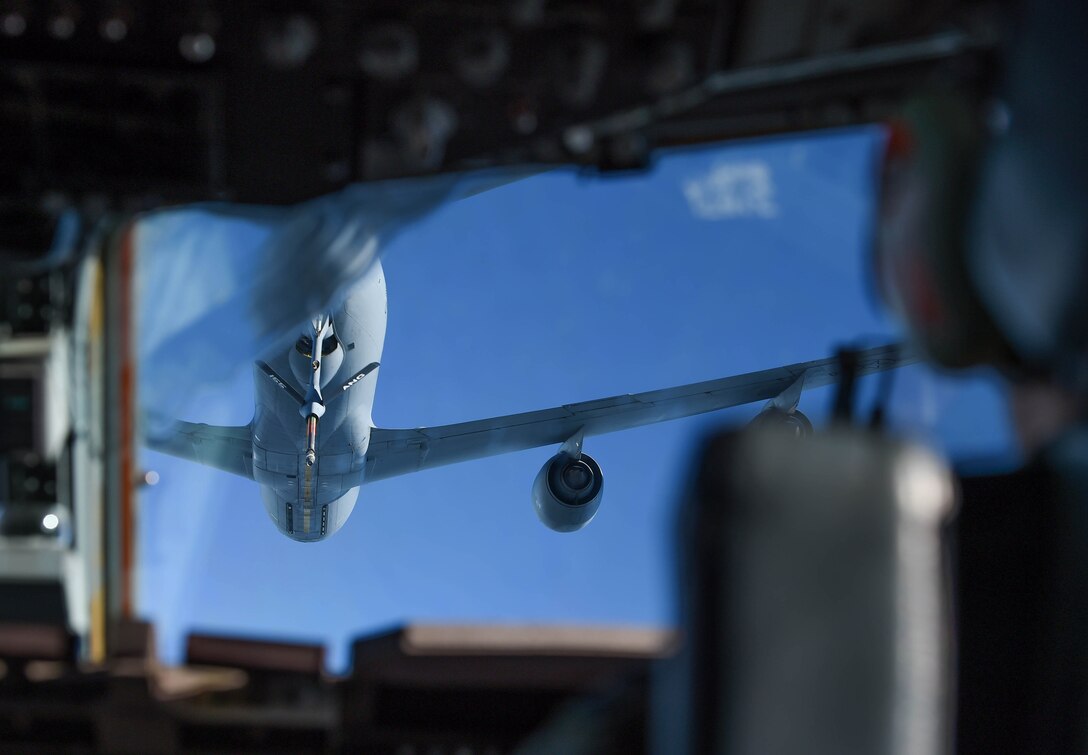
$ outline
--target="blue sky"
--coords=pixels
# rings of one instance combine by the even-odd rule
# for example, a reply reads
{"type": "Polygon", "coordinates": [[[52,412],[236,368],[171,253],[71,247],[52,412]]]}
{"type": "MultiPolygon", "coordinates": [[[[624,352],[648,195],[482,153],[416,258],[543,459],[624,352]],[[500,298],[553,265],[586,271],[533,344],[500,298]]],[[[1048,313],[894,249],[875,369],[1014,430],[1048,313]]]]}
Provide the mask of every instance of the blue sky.
{"type": "MultiPolygon", "coordinates": [[[[602,178],[558,170],[444,205],[398,234],[383,250],[389,296],[389,323],[374,412],[375,424],[393,427],[441,424],[680,384],[824,356],[839,343],[891,340],[898,331],[872,300],[865,261],[873,218],[879,131],[873,128],[670,152],[649,173],[602,178]]],[[[329,541],[311,546],[282,537],[266,518],[254,483],[145,450],[144,461],[162,480],[142,496],[139,594],[143,613],[157,623],[165,659],[178,660],[184,634],[191,630],[329,642],[331,666],[342,669],[350,637],[410,620],[669,625],[674,614],[672,523],[683,473],[696,440],[715,427],[745,422],[759,409],[752,406],[592,439],[585,446],[606,472],[605,498],[597,518],[580,533],[561,535],[543,528],[532,512],[528,488],[552,449],[539,449],[439,469],[365,486],[350,522],[329,541]]],[[[988,379],[952,380],[915,366],[898,374],[893,424],[959,458],[1008,454],[1011,442],[999,391],[988,379]]],[[[207,293],[198,268],[183,278],[155,273],[154,255],[174,256],[179,236],[196,237],[241,268],[258,260],[271,228],[187,210],[152,217],[143,237],[145,306],[182,297],[187,287],[207,293]]],[[[242,425],[252,417],[251,366],[243,359],[222,382],[202,381],[199,368],[188,373],[179,411],[186,419],[242,425]]],[[[800,407],[819,422],[832,397],[823,389],[805,394],[800,407]]]]}

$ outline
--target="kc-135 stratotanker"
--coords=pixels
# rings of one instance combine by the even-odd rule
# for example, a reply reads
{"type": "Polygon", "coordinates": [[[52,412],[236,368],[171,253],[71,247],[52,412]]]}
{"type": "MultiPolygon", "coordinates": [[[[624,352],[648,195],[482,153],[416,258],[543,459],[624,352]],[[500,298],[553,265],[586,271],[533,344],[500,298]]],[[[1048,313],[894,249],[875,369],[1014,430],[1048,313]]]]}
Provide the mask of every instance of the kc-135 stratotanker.
{"type": "MultiPolygon", "coordinates": [[[[532,486],[532,503],[541,521],[553,530],[568,532],[583,528],[596,514],[603,495],[603,476],[599,464],[583,450],[583,438],[759,401],[768,400],[758,419],[779,423],[800,434],[811,427],[797,407],[802,390],[826,385],[838,378],[839,360],[829,358],[643,393],[622,395],[542,410],[435,427],[388,429],[373,426],[372,410],[387,321],[387,297],[382,266],[376,261],[336,308],[313,318],[293,346],[268,361],[255,362],[255,413],[248,426],[227,427],[177,421],[145,440],[151,448],[257,481],[266,510],[279,530],[296,541],[319,542],[341,528],[354,508],[362,484],[439,466],[552,444],[560,445],[557,453],[544,464],[532,486]]],[[[864,350],[858,354],[857,373],[862,375],[898,367],[915,360],[895,344],[864,350]]]]}

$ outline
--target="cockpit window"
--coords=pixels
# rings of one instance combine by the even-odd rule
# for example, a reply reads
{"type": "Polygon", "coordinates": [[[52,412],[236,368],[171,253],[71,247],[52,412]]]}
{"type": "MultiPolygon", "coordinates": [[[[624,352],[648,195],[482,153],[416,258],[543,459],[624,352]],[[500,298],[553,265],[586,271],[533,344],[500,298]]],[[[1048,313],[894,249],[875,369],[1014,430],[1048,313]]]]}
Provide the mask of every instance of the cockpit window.
{"type": "MultiPolygon", "coordinates": [[[[448,206],[394,236],[383,258],[384,274],[397,289],[384,353],[346,318],[343,373],[321,375],[328,397],[339,392],[372,359],[398,365],[379,390],[373,413],[399,424],[442,424],[739,374],[822,357],[844,341],[872,345],[897,338],[895,326],[875,311],[866,287],[867,234],[875,220],[874,172],[885,138],[873,127],[662,153],[649,171],[589,181],[575,171],[549,171],[448,206]],[[448,402],[440,366],[468,368],[474,378],[448,402]],[[465,354],[481,338],[495,339],[502,347],[465,354]],[[540,362],[543,342],[556,369],[525,369],[540,362]]],[[[448,466],[366,487],[347,531],[315,550],[285,546],[284,537],[259,521],[222,536],[204,532],[224,505],[233,513],[257,504],[254,482],[232,475],[206,482],[205,469],[168,456],[154,459],[156,470],[174,483],[146,488],[150,514],[141,520],[139,604],[167,637],[181,637],[194,626],[227,626],[255,635],[303,633],[330,642],[330,666],[346,669],[350,659],[349,633],[375,631],[415,614],[460,624],[506,617],[561,622],[602,621],[668,627],[675,621],[671,523],[678,514],[674,493],[696,438],[719,426],[745,423],[764,407],[762,403],[603,437],[586,448],[607,453],[610,491],[597,518],[578,534],[550,538],[525,501],[508,511],[471,482],[470,467],[448,466]],[[327,600],[382,579],[382,564],[397,563],[398,600],[327,600]],[[462,510],[494,511],[494,526],[480,527],[472,516],[433,517],[422,545],[419,525],[402,518],[453,501],[462,510]],[[280,598],[272,601],[239,576],[239,564],[271,563],[280,598]],[[569,580],[565,569],[538,569],[558,552],[585,579],[569,580]],[[337,567],[320,571],[322,589],[312,590],[310,569],[319,556],[337,567]],[[170,504],[189,499],[201,503],[189,512],[170,504]],[[473,553],[473,558],[447,558],[449,552],[473,553]],[[450,590],[457,582],[474,584],[471,590],[450,590]],[[206,568],[191,569],[194,559],[207,559],[206,568]]],[[[1011,440],[996,389],[929,373],[916,364],[895,373],[887,422],[965,459],[990,456],[1011,440]]],[[[179,365],[201,392],[155,391],[197,417],[239,423],[250,417],[248,384],[221,392],[201,360],[179,365]]],[[[199,212],[182,226],[175,210],[141,219],[140,249],[152,260],[173,260],[180,227],[250,244],[255,254],[275,230],[222,235],[222,216],[199,212]]],[[[519,480],[523,496],[555,446],[473,463],[480,473],[519,480]]],[[[301,389],[308,388],[315,335],[306,325],[295,328],[301,389]]],[[[826,388],[804,394],[800,408],[819,424],[827,418],[826,388]]],[[[279,526],[301,536],[303,507],[295,501],[279,526]]],[[[344,409],[371,404],[357,383],[335,406],[344,409]]],[[[868,412],[882,379],[858,385],[868,412]]],[[[325,536],[347,514],[330,505],[325,536]]],[[[307,538],[321,533],[321,503],[313,513],[307,538]]],[[[232,339],[250,338],[254,355],[263,343],[240,327],[232,339]]],[[[317,438],[332,438],[331,417],[325,416],[317,438]]],[[[188,337],[211,339],[221,333],[196,329],[188,337]]],[[[145,289],[145,304],[167,293],[145,289]]]]}
{"type": "MultiPolygon", "coordinates": [[[[295,348],[299,353],[308,358],[312,357],[313,353],[312,337],[302,334],[295,344],[295,348]]],[[[321,356],[326,356],[334,352],[339,345],[339,341],[334,333],[323,340],[321,356]]]]}

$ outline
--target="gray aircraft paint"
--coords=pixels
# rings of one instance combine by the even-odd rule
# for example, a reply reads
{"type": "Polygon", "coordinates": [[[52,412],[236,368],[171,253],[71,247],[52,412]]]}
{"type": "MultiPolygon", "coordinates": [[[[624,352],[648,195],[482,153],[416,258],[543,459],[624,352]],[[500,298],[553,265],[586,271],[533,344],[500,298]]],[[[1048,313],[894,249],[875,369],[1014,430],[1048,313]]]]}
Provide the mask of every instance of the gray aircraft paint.
{"type": "Polygon", "coordinates": [[[339,529],[354,508],[363,476],[372,425],[372,410],[387,321],[387,305],[384,272],[377,262],[343,299],[343,303],[330,313],[337,349],[320,357],[320,344],[313,344],[312,354],[322,363],[321,397],[325,409],[317,424],[314,465],[306,465],[306,419],[299,410],[300,396],[305,394],[312,360],[299,352],[294,344],[267,364],[274,376],[268,374],[259,362],[254,369],[256,405],[252,424],[253,478],[259,483],[266,510],[280,531],[298,541],[320,540],[339,529]]]}

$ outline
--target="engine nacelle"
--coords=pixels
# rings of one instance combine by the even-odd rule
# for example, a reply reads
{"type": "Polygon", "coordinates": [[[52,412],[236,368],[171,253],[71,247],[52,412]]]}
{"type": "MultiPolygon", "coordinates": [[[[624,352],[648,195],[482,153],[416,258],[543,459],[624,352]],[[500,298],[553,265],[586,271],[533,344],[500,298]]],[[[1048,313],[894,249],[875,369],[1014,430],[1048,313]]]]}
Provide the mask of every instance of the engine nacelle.
{"type": "Polygon", "coordinates": [[[795,437],[806,437],[811,435],[814,427],[808,417],[798,410],[787,412],[776,408],[772,406],[768,406],[753,419],[750,424],[754,426],[778,428],[795,437]]]}
{"type": "Polygon", "coordinates": [[[603,492],[603,474],[597,462],[585,452],[576,458],[566,453],[559,453],[553,457],[542,467],[535,480],[532,489],[533,506],[539,519],[552,530],[560,532],[572,532],[581,529],[593,518],[599,508],[603,492]]]}

